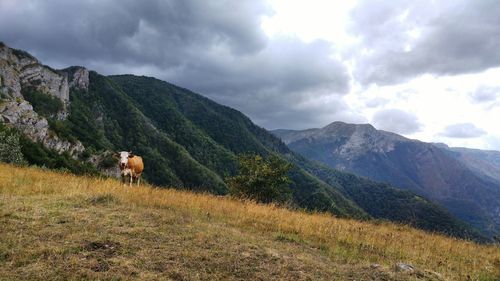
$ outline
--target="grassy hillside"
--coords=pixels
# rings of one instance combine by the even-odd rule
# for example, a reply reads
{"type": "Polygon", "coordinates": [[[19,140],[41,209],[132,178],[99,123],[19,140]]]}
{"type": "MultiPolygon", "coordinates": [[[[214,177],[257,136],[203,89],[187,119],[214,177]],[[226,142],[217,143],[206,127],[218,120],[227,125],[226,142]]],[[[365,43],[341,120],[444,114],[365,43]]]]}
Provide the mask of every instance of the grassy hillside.
{"type": "MultiPolygon", "coordinates": [[[[251,152],[266,155],[288,149],[284,144],[263,129],[256,126],[245,116],[236,110],[220,105],[192,92],[153,78],[128,75],[106,77],[91,71],[89,91],[70,91],[71,103],[70,114],[67,120],[60,123],[63,132],[81,141],[89,151],[99,152],[104,151],[131,150],[144,157],[147,168],[144,173],[145,179],[154,184],[222,194],[228,191],[222,179],[236,172],[236,154],[246,152],[251,152]]],[[[296,203],[303,207],[331,212],[341,216],[368,218],[365,212],[335,189],[295,167],[290,175],[293,181],[294,198],[296,203]]]]}
{"type": "Polygon", "coordinates": [[[310,214],[209,195],[198,194],[171,189],[160,189],[147,186],[128,188],[114,180],[81,177],[33,168],[21,168],[0,164],[0,273],[0,280],[57,279],[99,279],[242,280],[386,280],[498,280],[500,276],[500,247],[486,246],[416,230],[406,226],[383,223],[378,224],[337,218],[324,214],[310,214]],[[412,273],[396,272],[393,265],[399,261],[414,265],[416,269],[412,273]]]}
{"type": "MultiPolygon", "coordinates": [[[[193,92],[154,78],[129,75],[103,76],[91,71],[88,91],[71,88],[69,117],[63,121],[49,118],[50,127],[57,135],[70,141],[80,140],[86,148],[80,160],[84,160],[89,156],[106,152],[108,157],[97,163],[97,167],[108,167],[116,164],[110,156],[110,151],[131,150],[144,157],[146,167],[144,178],[153,184],[225,195],[227,188],[223,179],[235,174],[237,154],[250,152],[265,155],[276,154],[295,164],[289,173],[294,205],[311,210],[327,211],[341,217],[386,219],[406,223],[429,230],[443,232],[460,237],[471,237],[478,240],[483,239],[469,228],[463,226],[447,213],[410,193],[397,192],[389,187],[372,182],[349,177],[333,170],[321,173],[326,167],[319,168],[316,164],[293,153],[276,137],[252,123],[250,119],[237,110],[221,105],[193,92]]],[[[97,173],[96,168],[83,161],[77,161],[66,155],[60,155],[46,149],[41,145],[22,138],[23,152],[29,163],[50,168],[64,168],[76,173],[97,173]]],[[[37,102],[35,109],[49,107],[41,97],[46,94],[30,92],[37,102]]],[[[72,68],[65,71],[71,72],[72,68]]]]}

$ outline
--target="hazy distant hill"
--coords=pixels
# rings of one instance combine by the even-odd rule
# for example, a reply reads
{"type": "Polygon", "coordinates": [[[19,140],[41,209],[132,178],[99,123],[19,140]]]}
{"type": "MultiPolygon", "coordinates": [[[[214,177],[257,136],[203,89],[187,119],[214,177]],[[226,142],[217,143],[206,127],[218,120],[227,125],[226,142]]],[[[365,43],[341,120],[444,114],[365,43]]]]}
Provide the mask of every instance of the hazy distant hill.
{"type": "Polygon", "coordinates": [[[143,177],[152,184],[223,194],[228,191],[223,179],[236,172],[236,156],[241,153],[276,154],[295,164],[289,175],[292,180],[293,202],[297,207],[330,212],[339,216],[359,218],[382,218],[410,224],[424,229],[442,232],[463,237],[474,237],[481,239],[476,232],[456,219],[440,207],[410,192],[404,192],[382,184],[339,172],[298,156],[276,137],[252,123],[250,119],[236,110],[216,103],[198,94],[154,78],[129,75],[104,76],[81,67],[72,67],[61,70],[55,70],[41,64],[32,56],[22,51],[12,49],[0,44],[0,86],[2,97],[0,107],[3,129],[12,128],[22,133],[22,149],[25,157],[30,163],[51,168],[64,168],[76,173],[112,173],[116,163],[110,156],[113,151],[130,150],[144,157],[146,169],[143,177]]]}
{"type": "Polygon", "coordinates": [[[405,138],[396,134],[379,130],[368,124],[358,125],[335,122],[323,128],[299,131],[285,130],[277,130],[272,133],[281,138],[291,149],[310,159],[316,160],[336,169],[367,177],[374,180],[388,182],[398,187],[413,191],[421,195],[431,198],[447,207],[453,214],[474,225],[490,235],[500,230],[500,185],[493,178],[498,171],[498,167],[493,164],[498,154],[464,149],[454,149],[444,148],[431,144],[405,138]]]}
{"type": "Polygon", "coordinates": [[[451,155],[464,164],[470,169],[478,174],[483,175],[499,182],[500,182],[500,151],[485,150],[473,149],[457,147],[449,147],[440,143],[439,146],[455,153],[451,153],[451,155]]]}

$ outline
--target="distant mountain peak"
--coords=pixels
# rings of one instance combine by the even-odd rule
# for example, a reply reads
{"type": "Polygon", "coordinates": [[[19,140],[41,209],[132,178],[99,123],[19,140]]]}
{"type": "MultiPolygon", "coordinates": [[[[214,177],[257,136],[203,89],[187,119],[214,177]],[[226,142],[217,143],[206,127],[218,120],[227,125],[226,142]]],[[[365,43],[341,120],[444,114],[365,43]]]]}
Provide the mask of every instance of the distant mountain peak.
{"type": "Polygon", "coordinates": [[[333,142],[337,145],[336,149],[330,152],[334,154],[339,154],[351,158],[371,150],[379,152],[385,152],[392,151],[396,142],[403,141],[410,141],[410,140],[396,134],[389,132],[378,130],[370,124],[352,124],[339,121],[335,121],[320,129],[294,130],[276,130],[272,131],[287,144],[302,140],[313,141],[317,141],[323,143],[333,142]]]}
{"type": "Polygon", "coordinates": [[[307,158],[315,160],[334,168],[370,178],[374,180],[387,182],[433,199],[445,205],[451,212],[474,225],[490,235],[500,229],[500,152],[492,152],[459,148],[451,148],[444,144],[432,144],[409,139],[391,132],[375,129],[371,124],[350,124],[342,122],[334,122],[322,128],[299,131],[276,130],[272,132],[282,139],[291,149],[307,158]]]}

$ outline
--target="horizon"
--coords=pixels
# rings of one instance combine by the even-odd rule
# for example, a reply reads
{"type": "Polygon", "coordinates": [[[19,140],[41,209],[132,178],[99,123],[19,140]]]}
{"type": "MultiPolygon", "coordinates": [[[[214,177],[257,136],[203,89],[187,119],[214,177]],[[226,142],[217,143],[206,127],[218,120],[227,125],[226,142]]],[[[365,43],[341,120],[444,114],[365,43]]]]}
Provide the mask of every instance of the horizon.
{"type": "Polygon", "coordinates": [[[500,4],[494,1],[389,2],[353,1],[334,4],[327,1],[303,1],[289,2],[280,0],[223,2],[181,1],[153,1],[144,3],[105,1],[98,3],[87,1],[68,3],[59,0],[19,2],[9,0],[0,2],[0,40],[10,47],[27,51],[44,63],[56,68],[80,65],[106,75],[129,74],[151,76],[191,90],[222,104],[235,108],[251,118],[254,123],[269,130],[320,128],[335,121],[355,124],[368,123],[379,129],[427,142],[444,143],[451,147],[461,147],[500,151],[500,132],[496,120],[500,114],[500,58],[496,53],[500,46],[500,21],[497,16],[500,4]]]}

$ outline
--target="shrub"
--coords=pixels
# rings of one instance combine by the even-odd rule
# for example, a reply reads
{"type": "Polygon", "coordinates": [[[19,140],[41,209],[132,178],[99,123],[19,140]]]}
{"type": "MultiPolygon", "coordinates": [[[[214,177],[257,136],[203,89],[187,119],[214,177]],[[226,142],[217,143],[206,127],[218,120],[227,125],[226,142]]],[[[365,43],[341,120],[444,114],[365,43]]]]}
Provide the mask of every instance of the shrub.
{"type": "Polygon", "coordinates": [[[271,156],[267,158],[257,155],[241,155],[239,158],[239,174],[233,177],[226,178],[226,183],[229,188],[231,194],[237,197],[250,199],[265,203],[276,202],[281,203],[290,199],[291,192],[289,185],[291,182],[287,175],[292,165],[276,156],[271,156]]]}
{"type": "Polygon", "coordinates": [[[21,150],[21,146],[19,140],[19,135],[13,133],[9,133],[6,131],[0,131],[0,161],[8,163],[11,163],[19,165],[23,165],[27,164],[24,158],[21,150]]]}
{"type": "Polygon", "coordinates": [[[48,118],[49,128],[57,134],[57,136],[68,141],[72,143],[76,143],[78,141],[77,138],[72,135],[71,129],[69,123],[61,120],[59,120],[48,118]]]}

